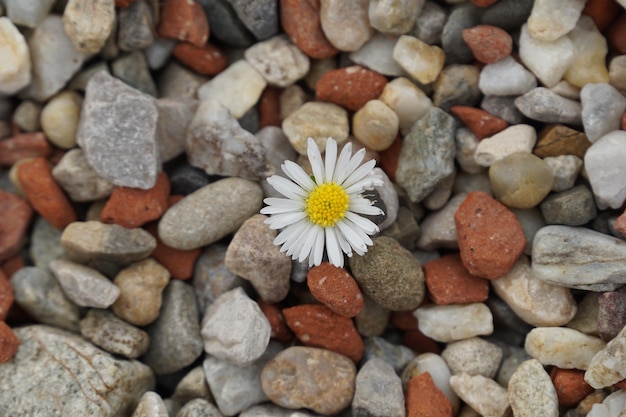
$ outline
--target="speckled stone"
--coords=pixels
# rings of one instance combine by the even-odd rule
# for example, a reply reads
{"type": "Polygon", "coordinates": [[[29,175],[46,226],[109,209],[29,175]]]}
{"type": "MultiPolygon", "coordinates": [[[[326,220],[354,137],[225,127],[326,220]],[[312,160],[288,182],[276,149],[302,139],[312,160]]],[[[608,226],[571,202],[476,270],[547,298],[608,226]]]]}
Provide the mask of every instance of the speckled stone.
{"type": "Polygon", "coordinates": [[[434,105],[439,107],[444,110],[448,111],[451,107],[456,105],[473,106],[479,102],[481,95],[478,85],[479,81],[480,70],[474,65],[465,65],[453,64],[444,67],[439,76],[433,85],[434,92],[432,99],[434,105]]]}
{"type": "Polygon", "coordinates": [[[414,37],[407,35],[401,35],[394,48],[393,56],[397,63],[414,79],[423,84],[428,84],[436,80],[443,67],[446,57],[445,53],[440,47],[433,45],[429,45],[422,41],[414,37]]]}
{"type": "Polygon", "coordinates": [[[540,415],[547,417],[559,417],[558,399],[556,391],[548,374],[541,363],[535,359],[531,359],[522,363],[513,374],[508,385],[508,399],[515,416],[524,417],[535,417],[540,415]]]}
{"type": "Polygon", "coordinates": [[[51,262],[49,266],[62,287],[64,292],[69,299],[79,306],[85,307],[102,308],[107,308],[115,302],[121,292],[109,279],[93,269],[85,266],[61,259],[58,259],[51,262]]]}
{"type": "Polygon", "coordinates": [[[478,411],[479,415],[503,417],[506,416],[509,410],[509,402],[507,398],[507,390],[494,381],[481,375],[471,376],[467,374],[453,375],[450,379],[450,384],[458,396],[473,409],[478,411]]]}
{"type": "Polygon", "coordinates": [[[481,375],[490,378],[494,378],[499,367],[503,356],[502,349],[497,345],[477,337],[474,337],[450,343],[446,347],[442,352],[441,356],[446,362],[452,374],[456,374],[465,373],[469,375],[481,375]]]}
{"type": "Polygon", "coordinates": [[[582,184],[571,189],[550,195],[540,205],[543,216],[547,224],[558,224],[572,226],[581,226],[587,223],[597,216],[597,211],[592,192],[586,185],[582,184]]]}
{"type": "Polygon", "coordinates": [[[515,100],[515,105],[523,114],[531,119],[547,123],[560,123],[576,125],[582,125],[582,120],[581,115],[582,107],[579,102],[563,97],[544,87],[538,87],[521,96],[515,100]]]}
{"type": "Polygon", "coordinates": [[[111,353],[117,354],[130,359],[134,359],[140,356],[148,349],[150,342],[150,337],[146,332],[118,318],[113,314],[107,310],[97,309],[91,309],[84,318],[80,321],[80,329],[81,335],[89,340],[94,344],[111,353]]]}
{"type": "Polygon", "coordinates": [[[404,400],[401,381],[391,365],[382,359],[376,358],[372,358],[363,365],[356,376],[354,397],[351,404],[353,417],[359,417],[376,416],[405,417],[404,400]]]}
{"type": "Polygon", "coordinates": [[[271,0],[263,0],[250,3],[244,0],[227,0],[235,11],[240,20],[255,37],[259,40],[267,39],[277,33],[279,29],[278,2],[271,0]]]}
{"type": "Polygon", "coordinates": [[[279,35],[262,42],[257,43],[246,50],[244,55],[246,60],[265,78],[269,85],[281,87],[286,87],[294,83],[306,75],[309,70],[309,58],[295,45],[284,35],[279,35]]]}
{"type": "Polygon", "coordinates": [[[589,335],[584,334],[576,330],[570,328],[556,327],[538,327],[528,332],[525,342],[524,347],[528,354],[535,358],[545,366],[553,365],[563,369],[580,369],[587,370],[593,357],[600,351],[605,348],[606,343],[599,338],[589,335]]]}
{"type": "Polygon", "coordinates": [[[480,20],[480,9],[470,3],[463,3],[452,10],[444,26],[441,38],[443,49],[446,54],[446,61],[450,64],[465,64],[471,62],[474,57],[472,51],[463,39],[462,34],[463,30],[476,26],[480,20]]]}
{"type": "Polygon", "coordinates": [[[544,162],[546,162],[552,171],[554,178],[552,189],[552,191],[557,192],[565,191],[571,189],[575,185],[578,175],[582,168],[583,163],[582,159],[574,155],[561,155],[554,157],[544,157],[544,162]]]}
{"type": "Polygon", "coordinates": [[[614,87],[607,83],[588,83],[581,89],[580,96],[582,107],[582,120],[584,131],[588,138],[592,143],[611,131],[620,129],[620,122],[626,108],[626,98],[614,87]]]}
{"type": "Polygon", "coordinates": [[[310,102],[303,105],[287,117],[283,122],[282,128],[294,149],[301,155],[306,155],[307,140],[311,136],[315,141],[320,149],[325,149],[325,145],[328,137],[334,138],[337,142],[339,146],[348,139],[349,129],[349,124],[347,111],[337,105],[331,103],[315,102],[310,102]]]}
{"type": "Polygon", "coordinates": [[[605,341],[609,341],[617,335],[626,324],[625,318],[626,316],[626,293],[621,289],[615,291],[605,292],[599,295],[598,302],[597,325],[599,336],[605,341]]]}

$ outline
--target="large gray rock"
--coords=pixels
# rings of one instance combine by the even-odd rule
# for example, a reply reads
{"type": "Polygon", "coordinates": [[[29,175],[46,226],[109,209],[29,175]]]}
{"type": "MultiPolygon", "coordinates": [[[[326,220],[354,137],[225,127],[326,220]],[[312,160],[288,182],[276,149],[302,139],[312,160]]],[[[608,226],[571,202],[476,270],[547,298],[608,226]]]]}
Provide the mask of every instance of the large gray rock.
{"type": "Polygon", "coordinates": [[[404,397],[402,389],[402,383],[392,366],[382,359],[375,358],[366,362],[359,371],[356,377],[354,397],[352,401],[352,417],[359,417],[382,416],[397,417],[405,417],[404,397]]]}
{"type": "Polygon", "coordinates": [[[237,14],[239,18],[258,40],[266,39],[277,33],[279,29],[278,2],[274,0],[257,0],[253,2],[246,0],[227,0],[231,5],[237,14]]]}
{"type": "Polygon", "coordinates": [[[154,389],[155,381],[151,369],[137,361],[129,361],[116,358],[94,346],[81,337],[59,329],[41,325],[35,325],[15,329],[15,333],[21,343],[18,351],[13,360],[0,366],[0,415],[16,417],[47,416],[91,416],[106,417],[129,416],[134,409],[140,396],[147,391],[154,389]]]}
{"type": "Polygon", "coordinates": [[[531,119],[547,123],[560,123],[576,125],[580,125],[582,122],[581,113],[583,108],[579,102],[563,97],[552,91],[544,87],[537,87],[515,99],[515,105],[524,115],[531,119]]]}

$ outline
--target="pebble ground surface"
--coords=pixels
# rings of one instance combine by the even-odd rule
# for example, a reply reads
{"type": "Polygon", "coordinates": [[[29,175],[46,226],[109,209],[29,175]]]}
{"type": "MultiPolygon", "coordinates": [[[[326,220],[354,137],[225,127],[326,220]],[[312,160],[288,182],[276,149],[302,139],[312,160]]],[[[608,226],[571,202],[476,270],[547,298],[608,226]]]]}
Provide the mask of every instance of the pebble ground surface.
{"type": "Polygon", "coordinates": [[[622,0],[42,0],[0,0],[0,416],[88,416],[182,416],[603,417],[624,415],[626,403],[626,1],[622,0]],[[311,136],[322,149],[328,137],[367,151],[384,183],[371,194],[386,214],[373,219],[381,230],[366,255],[349,258],[342,269],[326,263],[310,268],[281,254],[260,212],[264,198],[278,196],[265,179],[290,159],[307,169],[306,142],[311,136]]]}

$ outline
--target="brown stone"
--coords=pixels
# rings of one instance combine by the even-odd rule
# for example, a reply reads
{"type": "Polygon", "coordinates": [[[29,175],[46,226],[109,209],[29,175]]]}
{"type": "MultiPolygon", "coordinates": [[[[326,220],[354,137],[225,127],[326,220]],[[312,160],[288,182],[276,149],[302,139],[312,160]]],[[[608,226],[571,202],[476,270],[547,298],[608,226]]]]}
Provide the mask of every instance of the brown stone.
{"type": "Polygon", "coordinates": [[[130,6],[131,4],[141,0],[115,0],[115,6],[118,8],[126,8],[130,6]]]}
{"type": "Polygon", "coordinates": [[[195,1],[191,0],[163,0],[159,25],[157,30],[159,37],[174,39],[187,42],[196,46],[201,47],[205,45],[209,37],[209,23],[202,5],[195,1]]]}
{"type": "Polygon", "coordinates": [[[396,329],[403,330],[414,330],[418,329],[418,323],[416,318],[413,314],[413,310],[407,310],[403,311],[394,311],[391,315],[390,322],[396,329]]]}
{"type": "Polygon", "coordinates": [[[470,0],[470,2],[474,4],[476,6],[485,8],[490,6],[497,2],[499,0],[470,0]]]}
{"type": "Polygon", "coordinates": [[[323,305],[306,304],[284,309],[283,314],[289,328],[293,331],[300,342],[306,346],[323,348],[347,356],[356,363],[360,361],[364,352],[364,344],[351,319],[345,317],[333,312],[327,307],[323,305]]]}
{"type": "Polygon", "coordinates": [[[566,407],[571,407],[576,405],[594,390],[584,379],[584,371],[575,369],[562,369],[555,367],[553,367],[550,372],[550,376],[555,387],[560,405],[566,407]]]}
{"type": "Polygon", "coordinates": [[[276,87],[268,86],[263,92],[259,101],[258,110],[259,108],[259,127],[262,128],[268,126],[275,126],[280,127],[282,123],[280,108],[280,97],[282,90],[276,87]]]}
{"type": "Polygon", "coordinates": [[[10,258],[18,252],[24,243],[27,231],[33,212],[29,204],[23,199],[13,194],[0,189],[0,260],[4,260],[10,258]]]}
{"type": "Polygon", "coordinates": [[[299,48],[306,54],[312,58],[321,59],[329,58],[335,55],[339,52],[329,41],[326,37],[321,27],[320,10],[320,0],[280,0],[280,16],[281,26],[294,43],[299,48]]]}
{"type": "Polygon", "coordinates": [[[590,16],[593,20],[600,32],[606,30],[619,14],[622,8],[615,0],[587,0],[581,14],[590,16]]]}
{"type": "Polygon", "coordinates": [[[14,273],[25,266],[25,263],[22,257],[18,255],[15,255],[5,260],[2,264],[2,270],[9,280],[14,273]]]}
{"type": "Polygon", "coordinates": [[[346,317],[351,318],[360,312],[364,305],[364,301],[363,296],[355,280],[345,269],[337,267],[329,263],[325,262],[316,267],[311,268],[307,275],[307,284],[313,296],[322,303],[334,312],[346,317]]]}
{"type": "Polygon", "coordinates": [[[451,403],[439,388],[435,384],[429,372],[425,372],[410,379],[407,386],[406,395],[406,417],[452,417],[453,415],[451,403]]]}
{"type": "Polygon", "coordinates": [[[55,228],[62,229],[78,219],[72,205],[52,176],[52,171],[47,160],[41,157],[24,162],[18,166],[17,173],[18,180],[32,207],[55,228]]]}
{"type": "Polygon", "coordinates": [[[491,64],[501,60],[509,56],[512,50],[512,38],[506,31],[498,27],[490,25],[478,25],[471,28],[462,30],[462,36],[465,42],[471,49],[476,59],[481,62],[487,64],[491,64]]]}
{"type": "Polygon", "coordinates": [[[461,120],[472,132],[479,139],[489,137],[503,130],[508,127],[508,123],[504,120],[492,115],[484,110],[472,107],[462,106],[454,106],[450,108],[450,112],[461,120]]]}
{"type": "Polygon", "coordinates": [[[392,182],[395,182],[395,176],[398,165],[398,161],[399,157],[402,147],[402,138],[398,136],[391,146],[383,151],[379,152],[378,164],[385,172],[392,182]]]}
{"type": "Polygon", "coordinates": [[[204,75],[216,75],[228,66],[228,59],[222,50],[215,46],[209,43],[201,47],[189,43],[181,42],[176,45],[172,52],[173,56],[181,63],[198,73],[204,75]]]}
{"type": "Polygon", "coordinates": [[[5,274],[1,268],[0,271],[0,322],[5,320],[12,305],[14,300],[14,294],[11,283],[8,278],[5,274]]]}
{"type": "Polygon", "coordinates": [[[271,327],[271,337],[282,343],[290,343],[294,340],[294,335],[288,327],[282,314],[281,309],[278,304],[269,304],[259,299],[257,303],[269,322],[271,327]]]}
{"type": "Polygon", "coordinates": [[[404,332],[402,343],[406,346],[415,351],[419,353],[431,353],[440,354],[441,350],[436,342],[426,336],[418,329],[414,330],[408,330],[404,332]]]}
{"type": "Polygon", "coordinates": [[[434,303],[442,305],[447,304],[484,302],[487,298],[489,293],[489,285],[487,280],[473,275],[465,268],[459,254],[449,254],[429,262],[423,265],[426,284],[429,291],[430,297],[434,303]]]}
{"type": "Polygon", "coordinates": [[[497,279],[509,272],[518,258],[523,252],[526,246],[526,241],[520,223],[512,212],[503,205],[484,192],[469,192],[464,201],[455,213],[455,223],[457,232],[460,255],[464,265],[471,274],[488,279],[497,279]]]}
{"type": "Polygon", "coordinates": [[[357,65],[329,71],[320,78],[316,85],[316,100],[331,102],[352,111],[357,111],[369,101],[378,98],[387,83],[387,79],[382,75],[357,65]]]}
{"type": "Polygon", "coordinates": [[[0,364],[9,362],[17,352],[20,342],[19,340],[12,330],[4,321],[0,321],[0,364]]]}
{"type": "Polygon", "coordinates": [[[626,54],[626,13],[622,13],[620,17],[615,21],[611,25],[606,33],[606,36],[609,43],[619,54],[626,54]]]}
{"type": "Polygon", "coordinates": [[[52,152],[53,148],[47,140],[42,132],[36,132],[32,133],[21,133],[7,139],[0,140],[0,165],[5,166],[10,166],[21,159],[35,157],[48,157],[52,152]]]}
{"type": "Polygon", "coordinates": [[[585,153],[592,144],[584,133],[560,124],[552,124],[546,126],[540,131],[538,140],[532,153],[541,158],[565,155],[574,155],[580,158],[584,158],[585,153]]]}
{"type": "Polygon", "coordinates": [[[624,237],[626,237],[626,211],[625,211],[619,216],[618,216],[614,223],[614,227],[616,231],[617,231],[624,237]]]}

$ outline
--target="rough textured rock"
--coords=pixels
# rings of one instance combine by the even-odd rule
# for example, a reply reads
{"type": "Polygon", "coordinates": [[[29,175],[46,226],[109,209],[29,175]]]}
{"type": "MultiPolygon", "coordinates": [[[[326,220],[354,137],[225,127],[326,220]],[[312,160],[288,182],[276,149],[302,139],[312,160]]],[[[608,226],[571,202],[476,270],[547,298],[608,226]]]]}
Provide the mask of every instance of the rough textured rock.
{"type": "Polygon", "coordinates": [[[513,374],[508,385],[508,398],[511,404],[512,410],[515,416],[524,417],[534,417],[539,415],[549,417],[559,417],[558,399],[556,391],[549,376],[539,361],[532,359],[522,363],[513,374]]]}
{"type": "Polygon", "coordinates": [[[553,365],[563,369],[577,369],[586,370],[595,355],[606,347],[606,343],[597,337],[584,334],[574,329],[559,327],[539,327],[531,330],[527,335],[524,347],[527,352],[545,366],[553,365]]]}
{"type": "Polygon", "coordinates": [[[624,367],[624,363],[621,359],[626,353],[626,327],[601,350],[593,357],[585,374],[585,381],[591,385],[594,389],[600,389],[614,384],[626,378],[626,367],[624,367]]]}
{"type": "Polygon", "coordinates": [[[418,321],[419,330],[427,336],[439,342],[451,342],[481,335],[490,335],[493,331],[493,317],[491,312],[485,304],[481,303],[470,303],[472,304],[436,305],[433,304],[421,307],[414,311],[414,315],[418,321]]]}
{"type": "Polygon", "coordinates": [[[82,335],[96,345],[111,353],[120,355],[131,359],[135,359],[141,355],[148,349],[150,342],[150,337],[146,332],[118,318],[113,314],[106,310],[96,309],[91,309],[80,323],[80,331],[82,335]]]}
{"type": "Polygon", "coordinates": [[[107,308],[116,300],[119,295],[120,291],[109,279],[93,269],[85,266],[61,259],[58,259],[51,262],[49,266],[52,271],[61,285],[64,292],[70,300],[82,307],[107,308]]]}
{"type": "Polygon", "coordinates": [[[115,13],[115,4],[114,0],[96,1],[69,0],[64,10],[63,17],[64,29],[78,51],[85,53],[98,53],[104,46],[106,41],[114,27],[115,13]]]}

